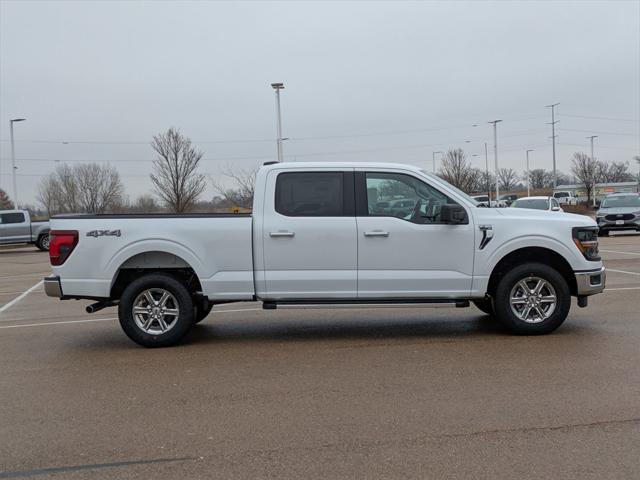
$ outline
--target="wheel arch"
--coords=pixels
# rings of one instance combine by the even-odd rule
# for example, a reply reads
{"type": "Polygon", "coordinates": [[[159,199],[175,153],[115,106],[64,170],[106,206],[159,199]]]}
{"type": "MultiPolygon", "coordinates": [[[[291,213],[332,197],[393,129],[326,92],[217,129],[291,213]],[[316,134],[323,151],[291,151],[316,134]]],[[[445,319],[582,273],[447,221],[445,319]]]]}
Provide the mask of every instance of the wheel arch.
{"type": "Polygon", "coordinates": [[[494,296],[499,279],[508,271],[515,266],[525,263],[541,263],[549,266],[557,271],[562,275],[566,282],[572,295],[577,295],[577,286],[575,276],[572,268],[568,261],[560,254],[550,249],[543,247],[524,247],[512,251],[502,257],[493,268],[489,279],[487,291],[489,295],[494,296]]]}
{"type": "Polygon", "coordinates": [[[133,254],[120,263],[113,276],[110,288],[110,298],[115,299],[119,298],[127,285],[134,280],[146,274],[153,273],[165,273],[170,275],[185,285],[191,293],[194,293],[203,290],[196,270],[192,266],[192,264],[179,255],[163,250],[151,250],[133,254]]]}

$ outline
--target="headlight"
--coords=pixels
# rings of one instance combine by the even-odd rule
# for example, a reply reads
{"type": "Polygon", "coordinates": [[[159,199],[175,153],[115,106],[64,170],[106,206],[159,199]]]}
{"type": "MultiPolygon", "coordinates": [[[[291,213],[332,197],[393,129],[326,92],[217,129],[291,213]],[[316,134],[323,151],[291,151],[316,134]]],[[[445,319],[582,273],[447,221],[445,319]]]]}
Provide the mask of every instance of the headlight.
{"type": "Polygon", "coordinates": [[[577,247],[582,253],[585,258],[590,261],[597,261],[601,259],[599,255],[598,246],[598,227],[573,227],[572,232],[573,240],[577,247]]]}

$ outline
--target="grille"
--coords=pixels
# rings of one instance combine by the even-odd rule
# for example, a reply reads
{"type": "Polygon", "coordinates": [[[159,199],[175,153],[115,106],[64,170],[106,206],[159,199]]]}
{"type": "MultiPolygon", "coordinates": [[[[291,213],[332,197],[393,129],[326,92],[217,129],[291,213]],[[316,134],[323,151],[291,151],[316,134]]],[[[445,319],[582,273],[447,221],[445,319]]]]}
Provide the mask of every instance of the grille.
{"type": "Polygon", "coordinates": [[[612,215],[607,215],[606,214],[605,219],[609,221],[624,220],[631,220],[634,218],[634,214],[610,214],[612,215]]]}

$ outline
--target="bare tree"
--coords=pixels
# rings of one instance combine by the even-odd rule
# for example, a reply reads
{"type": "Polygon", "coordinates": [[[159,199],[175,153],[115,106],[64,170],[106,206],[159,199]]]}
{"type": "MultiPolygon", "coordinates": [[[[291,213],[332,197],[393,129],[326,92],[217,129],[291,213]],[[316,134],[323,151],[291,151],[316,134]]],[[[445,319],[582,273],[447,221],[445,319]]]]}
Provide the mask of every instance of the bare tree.
{"type": "Polygon", "coordinates": [[[172,212],[182,213],[191,209],[206,187],[205,175],[196,172],[203,153],[193,147],[190,139],[181,134],[179,130],[172,127],[164,133],[154,136],[151,145],[158,155],[153,165],[154,171],[150,176],[155,192],[172,212]]]}
{"type": "Polygon", "coordinates": [[[465,153],[462,149],[448,150],[442,160],[439,176],[456,187],[466,192],[474,191],[476,180],[476,172],[467,161],[465,153]]]}
{"type": "Polygon", "coordinates": [[[135,201],[131,207],[133,211],[140,213],[154,213],[159,211],[160,207],[153,196],[145,194],[138,197],[135,201]]]}
{"type": "Polygon", "coordinates": [[[502,168],[498,170],[498,180],[501,190],[507,192],[513,189],[517,185],[518,181],[518,175],[516,171],[511,168],[507,169],[506,168],[502,168]]]}
{"type": "Polygon", "coordinates": [[[613,183],[629,181],[633,181],[633,176],[629,171],[629,166],[628,162],[617,162],[597,161],[597,181],[604,183],[613,183]]]}
{"type": "Polygon", "coordinates": [[[120,205],[123,189],[119,174],[113,166],[103,166],[95,163],[91,164],[82,164],[71,167],[65,164],[58,166],[54,172],[41,180],[38,189],[38,199],[50,215],[57,213],[75,213],[79,212],[94,213],[103,213],[120,205]]]}
{"type": "Polygon", "coordinates": [[[226,166],[221,173],[230,179],[232,184],[231,186],[226,185],[216,180],[212,181],[214,188],[230,205],[249,209],[252,208],[257,170],[256,168],[246,169],[234,169],[230,166],[226,166]]]}
{"type": "Polygon", "coordinates": [[[597,161],[586,154],[582,152],[575,152],[573,156],[571,170],[573,174],[585,188],[587,193],[587,203],[590,204],[596,182],[597,182],[597,176],[598,172],[597,161]]]}
{"type": "Polygon", "coordinates": [[[6,210],[15,208],[13,203],[10,199],[8,195],[4,190],[0,189],[0,210],[6,210]]]}
{"type": "Polygon", "coordinates": [[[80,206],[83,211],[93,213],[104,213],[107,208],[118,206],[121,202],[121,197],[123,192],[123,188],[119,174],[115,168],[109,165],[104,166],[95,163],[91,164],[82,164],[77,166],[74,171],[78,187],[78,194],[80,206]]]}

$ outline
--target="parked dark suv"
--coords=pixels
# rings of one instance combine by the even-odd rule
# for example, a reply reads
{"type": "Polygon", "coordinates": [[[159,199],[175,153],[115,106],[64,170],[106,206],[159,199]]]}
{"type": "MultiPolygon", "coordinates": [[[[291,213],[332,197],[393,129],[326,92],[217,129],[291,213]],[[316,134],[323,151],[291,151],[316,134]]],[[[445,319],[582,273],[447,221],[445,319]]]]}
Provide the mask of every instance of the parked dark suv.
{"type": "Polygon", "coordinates": [[[599,235],[607,237],[610,231],[619,230],[633,230],[640,231],[640,194],[636,193],[617,193],[608,195],[601,202],[600,207],[596,215],[596,220],[599,227],[599,235]]]}

